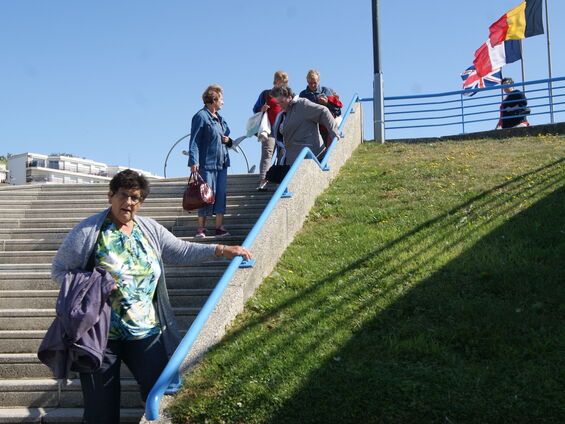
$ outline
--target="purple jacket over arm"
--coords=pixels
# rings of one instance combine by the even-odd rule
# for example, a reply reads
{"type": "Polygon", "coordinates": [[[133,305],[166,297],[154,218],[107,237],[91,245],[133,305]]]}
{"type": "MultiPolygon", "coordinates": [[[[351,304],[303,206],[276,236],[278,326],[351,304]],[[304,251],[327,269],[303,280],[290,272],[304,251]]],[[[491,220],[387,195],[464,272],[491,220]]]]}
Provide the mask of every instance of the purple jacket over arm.
{"type": "Polygon", "coordinates": [[[57,315],[47,332],[38,350],[38,358],[52,370],[55,377],[59,379],[67,378],[69,370],[80,372],[92,372],[100,367],[107,344],[111,310],[107,300],[115,285],[115,281],[108,271],[95,267],[92,272],[82,271],[71,272],[67,273],[59,293],[56,308],[57,315]]]}

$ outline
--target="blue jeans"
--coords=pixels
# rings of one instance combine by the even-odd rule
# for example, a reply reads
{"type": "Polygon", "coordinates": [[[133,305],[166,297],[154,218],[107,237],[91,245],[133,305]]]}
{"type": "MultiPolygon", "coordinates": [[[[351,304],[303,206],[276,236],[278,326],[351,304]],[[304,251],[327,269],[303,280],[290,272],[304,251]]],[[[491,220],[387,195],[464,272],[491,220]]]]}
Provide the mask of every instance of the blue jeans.
{"type": "Polygon", "coordinates": [[[227,197],[226,193],[227,179],[227,168],[225,167],[221,170],[212,170],[200,169],[200,174],[204,180],[208,183],[214,193],[215,203],[198,209],[198,216],[202,217],[206,217],[218,214],[225,214],[226,210],[226,201],[227,197]]]}
{"type": "Polygon", "coordinates": [[[84,401],[84,407],[83,424],[120,424],[120,394],[121,390],[120,377],[120,369],[122,361],[126,364],[139,384],[142,400],[145,401],[149,393],[168,361],[161,334],[157,334],[143,339],[128,341],[109,340],[101,367],[93,373],[81,373],[80,378],[84,401]]]}

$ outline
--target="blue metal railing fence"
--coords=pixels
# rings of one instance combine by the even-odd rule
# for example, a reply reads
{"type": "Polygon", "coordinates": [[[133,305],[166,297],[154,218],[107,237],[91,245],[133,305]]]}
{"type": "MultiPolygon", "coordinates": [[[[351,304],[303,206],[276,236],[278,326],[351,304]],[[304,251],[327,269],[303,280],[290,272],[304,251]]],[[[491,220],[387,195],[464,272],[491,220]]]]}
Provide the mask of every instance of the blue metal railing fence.
{"type": "MultiPolygon", "coordinates": [[[[159,418],[159,407],[162,396],[166,393],[174,393],[179,389],[181,384],[179,374],[179,369],[212,312],[239,267],[251,266],[252,262],[243,261],[243,257],[235,257],[230,263],[185,335],[152,389],[147,399],[145,412],[147,420],[152,421],[159,418]]],[[[309,148],[303,148],[286,175],[276,190],[255,224],[241,245],[247,248],[251,247],[277,204],[284,195],[289,185],[304,159],[312,159],[323,170],[329,170],[327,163],[338,141],[334,139],[321,162],[320,162],[309,148]]],[[[354,106],[359,100],[359,96],[355,93],[346,109],[339,127],[340,134],[354,106]]]]}
{"type": "MultiPolygon", "coordinates": [[[[385,131],[399,133],[407,133],[417,129],[459,126],[462,134],[469,132],[467,127],[472,127],[473,132],[488,129],[494,129],[500,118],[500,107],[504,95],[501,90],[506,87],[516,87],[525,92],[530,112],[527,119],[533,124],[553,123],[556,115],[565,113],[565,77],[560,77],[549,79],[537,80],[491,87],[474,90],[462,90],[421,95],[399,96],[384,97],[385,131]]],[[[363,98],[359,101],[373,101],[373,98],[363,98]]],[[[397,138],[387,136],[387,139],[397,138]]]]}

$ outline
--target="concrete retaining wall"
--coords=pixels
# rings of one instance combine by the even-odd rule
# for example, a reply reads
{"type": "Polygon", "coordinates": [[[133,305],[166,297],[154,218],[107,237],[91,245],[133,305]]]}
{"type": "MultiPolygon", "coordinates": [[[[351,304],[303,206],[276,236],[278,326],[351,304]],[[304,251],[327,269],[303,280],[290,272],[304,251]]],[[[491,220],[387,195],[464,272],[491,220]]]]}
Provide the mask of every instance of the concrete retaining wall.
{"type": "Polygon", "coordinates": [[[428,143],[446,141],[475,140],[484,139],[502,139],[514,137],[532,137],[540,135],[561,135],[565,134],[565,123],[550,124],[536,125],[527,127],[511,128],[500,130],[493,130],[439,137],[417,138],[395,139],[387,139],[386,142],[411,143],[428,143]]]}

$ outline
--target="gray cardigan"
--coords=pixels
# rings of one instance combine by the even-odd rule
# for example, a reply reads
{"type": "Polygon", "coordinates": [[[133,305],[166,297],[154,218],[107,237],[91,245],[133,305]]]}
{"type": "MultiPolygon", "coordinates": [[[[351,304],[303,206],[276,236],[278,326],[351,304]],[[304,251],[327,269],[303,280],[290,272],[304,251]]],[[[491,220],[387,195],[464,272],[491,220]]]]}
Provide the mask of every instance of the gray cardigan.
{"type": "MultiPolygon", "coordinates": [[[[163,334],[164,343],[169,357],[173,353],[180,339],[167,292],[163,263],[178,265],[184,265],[214,259],[216,245],[207,245],[188,242],[179,239],[158,223],[150,218],[135,216],[134,220],[139,226],[158,256],[162,269],[161,276],[158,282],[154,302],[163,334]]],[[[73,271],[82,270],[91,271],[93,264],[91,260],[98,238],[101,227],[110,210],[110,208],[85,219],[71,229],[59,248],[53,260],[51,274],[53,280],[60,285],[64,282],[66,274],[73,271]]]]}
{"type": "Polygon", "coordinates": [[[324,149],[324,144],[318,126],[320,124],[326,127],[332,138],[338,136],[339,132],[338,126],[327,107],[314,103],[309,100],[295,96],[287,108],[282,132],[286,150],[286,163],[291,165],[304,147],[309,147],[317,157],[324,149]]]}

